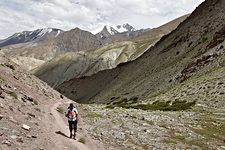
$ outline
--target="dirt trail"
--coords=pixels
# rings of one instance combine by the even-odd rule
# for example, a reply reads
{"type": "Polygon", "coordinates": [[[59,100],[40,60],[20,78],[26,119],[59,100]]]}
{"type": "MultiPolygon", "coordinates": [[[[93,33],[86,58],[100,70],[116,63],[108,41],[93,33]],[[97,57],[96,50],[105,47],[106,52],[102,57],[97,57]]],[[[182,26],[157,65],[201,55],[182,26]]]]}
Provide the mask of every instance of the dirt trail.
{"type": "Polygon", "coordinates": [[[66,136],[69,135],[69,131],[67,123],[65,121],[57,110],[57,107],[63,104],[68,104],[72,102],[70,101],[66,102],[58,102],[52,106],[50,112],[51,110],[52,115],[55,119],[55,124],[60,131],[57,132],[62,135],[61,137],[65,145],[64,144],[65,149],[68,149],[68,144],[70,145],[69,149],[82,150],[106,150],[104,149],[112,150],[116,150],[112,147],[110,147],[106,148],[105,145],[104,145],[98,141],[93,139],[88,135],[87,131],[85,131],[84,126],[84,125],[81,118],[79,118],[79,123],[77,128],[82,127],[82,131],[78,131],[76,138],[76,140],[67,138],[69,137],[66,136]],[[86,143],[84,144],[76,141],[82,137],[86,137],[85,138],[86,143]]]}
{"type": "MultiPolygon", "coordinates": [[[[54,104],[52,108],[51,107],[51,112],[55,119],[56,124],[60,130],[61,133],[68,133],[68,129],[66,127],[68,126],[57,111],[57,107],[61,104],[63,103],[59,102],[55,104],[54,104]]],[[[75,140],[71,139],[67,139],[69,142],[70,140],[71,145],[73,145],[75,149],[76,148],[78,150],[90,150],[90,148],[89,148],[85,145],[75,140]]]]}

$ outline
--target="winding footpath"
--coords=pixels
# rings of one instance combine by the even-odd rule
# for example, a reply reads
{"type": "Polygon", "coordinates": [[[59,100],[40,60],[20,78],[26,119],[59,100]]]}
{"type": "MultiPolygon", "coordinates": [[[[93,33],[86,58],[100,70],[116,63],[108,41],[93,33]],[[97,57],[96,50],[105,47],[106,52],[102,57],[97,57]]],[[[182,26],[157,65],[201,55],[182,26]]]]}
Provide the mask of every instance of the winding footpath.
{"type": "MultiPolygon", "coordinates": [[[[57,112],[57,107],[63,103],[59,102],[55,104],[54,104],[52,108],[51,107],[51,112],[55,119],[55,122],[58,127],[62,133],[68,133],[68,129],[66,127],[68,126],[60,115],[58,111],[57,112]]],[[[89,148],[85,145],[81,143],[76,140],[72,139],[67,139],[69,138],[65,139],[71,142],[69,143],[72,145],[69,145],[74,147],[74,149],[79,150],[90,150],[90,148],[89,148]]]]}
{"type": "MultiPolygon", "coordinates": [[[[68,101],[66,102],[58,102],[56,103],[52,106],[50,111],[52,115],[54,118],[54,123],[56,127],[60,132],[60,133],[64,135],[58,136],[62,142],[61,141],[62,145],[60,146],[64,148],[62,149],[79,150],[116,150],[114,147],[110,146],[106,147],[104,144],[99,141],[92,138],[85,129],[84,124],[81,117],[79,117],[79,122],[78,127],[82,127],[82,130],[78,130],[78,132],[76,138],[76,139],[80,139],[82,137],[84,138],[85,136],[85,144],[81,143],[76,140],[68,138],[67,135],[69,135],[69,131],[67,123],[62,117],[62,115],[57,111],[57,107],[62,106],[60,105],[65,104],[67,105],[73,101],[68,101]]],[[[57,140],[59,140],[58,138],[57,140]]]]}

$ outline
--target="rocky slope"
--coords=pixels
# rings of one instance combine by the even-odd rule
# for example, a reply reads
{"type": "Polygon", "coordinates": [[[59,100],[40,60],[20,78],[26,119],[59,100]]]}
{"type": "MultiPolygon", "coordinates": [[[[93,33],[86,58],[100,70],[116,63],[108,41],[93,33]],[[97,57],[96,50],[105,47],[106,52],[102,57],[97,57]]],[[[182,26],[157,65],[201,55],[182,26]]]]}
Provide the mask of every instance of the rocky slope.
{"type": "Polygon", "coordinates": [[[49,131],[51,131],[49,127],[47,127],[52,125],[46,122],[54,119],[55,118],[50,119],[51,117],[46,106],[57,101],[61,99],[59,94],[49,87],[46,84],[30,74],[26,73],[15,64],[4,57],[0,56],[0,149],[4,150],[23,149],[39,149],[52,148],[56,147],[54,139],[57,137],[54,134],[48,135],[49,131]]]}
{"type": "MultiPolygon", "coordinates": [[[[100,142],[91,138],[86,130],[86,126],[82,121],[82,117],[79,117],[80,121],[77,136],[76,135],[77,140],[70,139],[68,138],[69,132],[66,119],[64,115],[64,111],[68,106],[71,101],[51,88],[45,83],[22,69],[17,65],[5,57],[0,52],[0,150],[37,150],[46,149],[50,150],[59,149],[63,150],[67,149],[84,150],[90,150],[90,146],[94,150],[99,150],[110,149],[115,150],[111,145],[104,145],[100,142]]],[[[79,105],[76,105],[79,111],[80,110],[79,105]]],[[[83,116],[82,112],[80,116],[83,116]]]]}
{"type": "Polygon", "coordinates": [[[83,52],[75,53],[67,53],[60,56],[50,61],[39,67],[33,71],[35,75],[52,86],[56,87],[65,81],[75,78],[92,75],[102,70],[115,68],[118,65],[122,63],[131,61],[136,59],[142,55],[147,49],[155,44],[163,35],[167,34],[173,30],[185,19],[186,19],[187,15],[186,15],[168,23],[160,27],[153,29],[134,38],[132,38],[128,41],[119,42],[115,42],[110,44],[107,44],[100,48],[92,51],[83,52]]]}
{"type": "MultiPolygon", "coordinates": [[[[190,102],[196,101],[197,104],[205,105],[205,100],[200,97],[195,97],[204,86],[204,82],[211,82],[207,79],[195,88],[194,90],[190,87],[187,89],[182,85],[188,83],[192,78],[195,84],[197,84],[203,75],[207,74],[215,70],[219,71],[219,69],[224,67],[224,22],[225,18],[223,6],[224,6],[225,2],[221,0],[215,1],[211,0],[207,0],[199,6],[183,23],[179,25],[177,29],[168,35],[164,36],[155,46],[150,49],[135,61],[121,65],[115,69],[100,72],[90,77],[77,79],[73,79],[64,83],[58,87],[60,91],[69,97],[80,102],[86,103],[89,102],[105,103],[113,101],[119,101],[125,98],[129,99],[133,97],[137,98],[139,102],[143,101],[151,103],[157,100],[163,101],[170,100],[170,101],[181,100],[185,97],[190,102]],[[172,89],[177,92],[170,95],[171,99],[167,95],[170,89],[172,89]],[[191,92],[185,94],[186,90],[191,92]],[[194,95],[193,90],[197,91],[194,95]]],[[[223,78],[217,78],[216,82],[212,83],[212,88],[208,88],[209,92],[204,87],[202,96],[207,99],[207,106],[216,107],[223,107],[224,101],[217,92],[213,94],[216,99],[209,100],[206,93],[215,91],[216,85],[223,78]]]]}

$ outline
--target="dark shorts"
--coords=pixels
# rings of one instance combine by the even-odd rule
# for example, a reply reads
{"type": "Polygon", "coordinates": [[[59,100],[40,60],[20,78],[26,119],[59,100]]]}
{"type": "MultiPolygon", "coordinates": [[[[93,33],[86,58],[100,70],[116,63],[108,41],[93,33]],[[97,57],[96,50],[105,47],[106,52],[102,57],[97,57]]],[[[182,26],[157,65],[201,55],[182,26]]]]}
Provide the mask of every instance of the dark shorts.
{"type": "Polygon", "coordinates": [[[73,121],[68,121],[69,125],[70,132],[71,131],[74,129],[75,132],[77,132],[77,120],[73,121]]]}

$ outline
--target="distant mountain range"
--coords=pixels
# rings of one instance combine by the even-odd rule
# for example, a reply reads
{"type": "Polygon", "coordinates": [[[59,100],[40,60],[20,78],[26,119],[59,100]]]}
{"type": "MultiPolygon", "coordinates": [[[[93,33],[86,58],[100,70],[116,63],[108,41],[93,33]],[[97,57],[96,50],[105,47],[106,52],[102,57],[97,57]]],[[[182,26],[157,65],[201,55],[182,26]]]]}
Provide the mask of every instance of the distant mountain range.
{"type": "Polygon", "coordinates": [[[0,47],[2,47],[15,44],[24,43],[34,41],[43,40],[48,38],[53,39],[51,38],[56,38],[58,35],[63,33],[64,31],[59,29],[51,28],[45,28],[43,29],[39,29],[32,31],[25,31],[16,33],[6,39],[2,40],[0,40],[0,47]]]}
{"type": "Polygon", "coordinates": [[[136,29],[132,26],[127,23],[122,25],[116,25],[118,26],[114,27],[107,25],[102,26],[92,31],[91,32],[91,33],[96,35],[99,34],[106,32],[110,34],[111,35],[113,35],[125,32],[129,32],[136,31],[136,29]]]}
{"type": "MultiPolygon", "coordinates": [[[[14,57],[18,57],[22,56],[23,58],[28,57],[35,58],[35,59],[47,61],[50,60],[56,56],[68,52],[75,52],[88,50],[92,50],[100,47],[102,44],[101,40],[99,39],[94,35],[87,31],[82,30],[78,28],[73,29],[69,31],[64,31],[57,29],[53,29],[47,28],[49,29],[40,29],[33,31],[28,31],[14,34],[14,35],[0,42],[2,45],[1,49],[6,55],[7,56],[11,58],[14,57]]],[[[20,60],[22,59],[18,59],[16,60],[20,60]]]]}
{"type": "Polygon", "coordinates": [[[132,26],[129,24],[128,23],[121,25],[117,25],[116,27],[108,26],[109,25],[102,26],[99,28],[95,30],[91,31],[91,33],[95,34],[98,38],[102,40],[103,43],[105,43],[119,41],[128,39],[128,38],[137,36],[146,31],[151,30],[149,29],[143,29],[137,30],[132,26]]]}
{"type": "MultiPolygon", "coordinates": [[[[44,29],[39,29],[32,31],[24,31],[16,33],[9,37],[3,40],[0,40],[0,47],[3,47],[16,44],[31,42],[36,42],[40,41],[53,39],[58,37],[58,36],[66,31],[63,31],[64,30],[53,28],[42,28],[44,29]]],[[[110,36],[117,35],[126,33],[127,36],[132,33],[131,32],[137,31],[136,29],[127,23],[122,25],[117,25],[115,28],[107,25],[101,27],[93,31],[90,32],[95,35],[102,40],[106,39],[104,38],[109,38],[110,36]]],[[[65,32],[69,33],[68,32],[68,31],[65,32]]]]}
{"type": "Polygon", "coordinates": [[[118,25],[114,28],[109,26],[104,26],[96,30],[95,29],[96,34],[76,28],[69,31],[64,31],[60,29],[50,28],[39,29],[32,31],[25,31],[16,33],[9,37],[5,39],[0,41],[0,47],[4,53],[18,63],[20,62],[24,66],[28,65],[27,68],[32,69],[26,62],[32,60],[33,67],[42,64],[39,62],[47,61],[59,55],[69,52],[74,52],[92,50],[97,49],[104,45],[104,44],[119,41],[124,41],[128,40],[133,37],[137,36],[147,30],[135,30],[135,28],[128,24],[124,24],[122,25],[118,25]],[[37,64],[34,63],[37,62],[37,64]]]}

